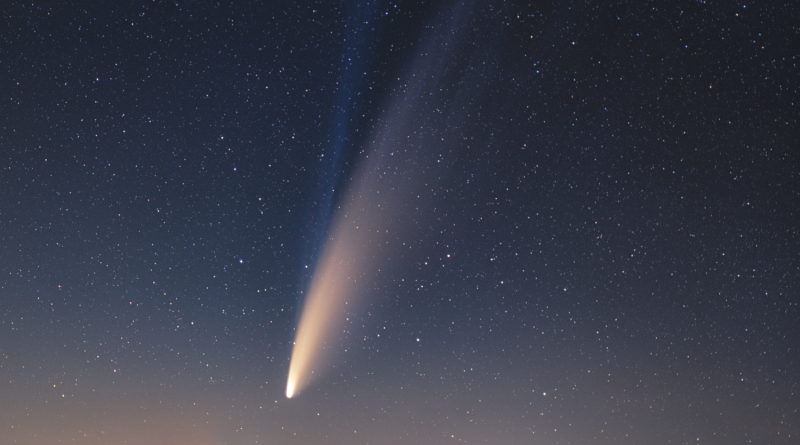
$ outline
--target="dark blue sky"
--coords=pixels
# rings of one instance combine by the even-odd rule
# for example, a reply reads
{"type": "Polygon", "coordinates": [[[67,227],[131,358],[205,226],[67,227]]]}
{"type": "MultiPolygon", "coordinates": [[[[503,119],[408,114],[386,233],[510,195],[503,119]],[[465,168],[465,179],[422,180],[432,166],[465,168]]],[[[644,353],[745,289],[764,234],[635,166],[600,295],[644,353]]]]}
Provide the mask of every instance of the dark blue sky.
{"type": "Polygon", "coordinates": [[[670,444],[795,443],[800,433],[797,368],[800,363],[797,113],[796,6],[700,2],[300,2],[286,5],[149,1],[118,5],[11,3],[0,8],[0,395],[0,443],[419,444],[670,444]],[[331,222],[370,154],[388,154],[381,169],[370,172],[393,186],[383,205],[392,231],[373,263],[381,271],[363,276],[365,304],[331,343],[335,357],[325,375],[293,400],[283,397],[298,314],[331,222]]]}

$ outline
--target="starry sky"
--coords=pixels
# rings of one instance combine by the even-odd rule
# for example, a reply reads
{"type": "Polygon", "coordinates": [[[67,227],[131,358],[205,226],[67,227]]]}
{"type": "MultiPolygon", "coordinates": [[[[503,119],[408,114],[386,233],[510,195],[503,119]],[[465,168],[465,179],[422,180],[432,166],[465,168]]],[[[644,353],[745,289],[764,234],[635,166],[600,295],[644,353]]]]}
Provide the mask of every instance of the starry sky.
{"type": "Polygon", "coordinates": [[[149,0],[125,2],[6,2],[0,9],[0,442],[4,444],[377,444],[794,444],[800,436],[800,183],[797,4],[687,1],[356,1],[246,2],[149,0]],[[353,305],[343,309],[314,381],[290,400],[285,395],[290,356],[306,296],[339,220],[355,208],[369,224],[363,236],[350,234],[343,252],[353,260],[353,305]]]}

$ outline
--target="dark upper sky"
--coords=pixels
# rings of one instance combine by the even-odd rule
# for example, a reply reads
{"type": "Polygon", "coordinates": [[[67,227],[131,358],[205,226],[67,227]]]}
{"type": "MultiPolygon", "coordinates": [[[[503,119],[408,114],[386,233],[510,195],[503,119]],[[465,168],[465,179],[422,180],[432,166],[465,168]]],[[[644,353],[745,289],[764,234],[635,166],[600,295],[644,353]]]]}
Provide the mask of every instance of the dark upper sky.
{"type": "Polygon", "coordinates": [[[665,444],[793,444],[800,438],[800,295],[798,72],[796,5],[707,2],[287,2],[281,5],[213,2],[169,3],[158,0],[117,5],[11,2],[0,11],[0,442],[26,444],[665,444]],[[287,401],[284,392],[295,329],[316,264],[349,187],[366,177],[390,182],[392,194],[380,204],[391,232],[363,279],[363,307],[350,313],[340,339],[331,339],[331,364],[305,392],[287,401]],[[379,169],[364,172],[370,154],[386,157],[379,169]]]}

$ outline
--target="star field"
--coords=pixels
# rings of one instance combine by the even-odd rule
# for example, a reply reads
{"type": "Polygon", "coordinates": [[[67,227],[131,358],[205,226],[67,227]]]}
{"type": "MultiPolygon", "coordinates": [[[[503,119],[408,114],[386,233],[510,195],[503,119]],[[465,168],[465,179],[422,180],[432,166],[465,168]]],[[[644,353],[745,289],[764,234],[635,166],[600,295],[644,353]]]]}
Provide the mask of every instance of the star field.
{"type": "Polygon", "coordinates": [[[384,1],[264,3],[147,1],[118,4],[12,2],[2,7],[0,26],[0,438],[2,444],[737,444],[794,444],[800,436],[799,192],[796,5],[702,2],[468,2],[384,1]],[[328,359],[300,395],[286,399],[286,380],[301,311],[338,219],[356,218],[344,256],[360,266],[351,273],[353,296],[324,347],[328,359]]]}

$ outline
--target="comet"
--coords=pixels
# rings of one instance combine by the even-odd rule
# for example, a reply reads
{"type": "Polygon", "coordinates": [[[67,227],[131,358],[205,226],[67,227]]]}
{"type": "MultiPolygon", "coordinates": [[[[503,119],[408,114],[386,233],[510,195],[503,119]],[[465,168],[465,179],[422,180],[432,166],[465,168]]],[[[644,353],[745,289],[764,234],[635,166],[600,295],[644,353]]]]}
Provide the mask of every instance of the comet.
{"type": "MultiPolygon", "coordinates": [[[[388,227],[386,199],[380,199],[382,185],[377,176],[369,173],[380,169],[381,160],[387,156],[373,155],[359,176],[361,180],[346,200],[332,226],[332,232],[323,249],[320,263],[314,272],[297,329],[291,357],[285,397],[291,398],[301,391],[318,376],[340,343],[339,338],[348,317],[354,315],[360,306],[366,290],[364,277],[375,277],[380,259],[382,246],[386,245],[388,236],[392,234],[388,227]]],[[[389,198],[391,194],[384,191],[383,195],[389,198]]]]}
{"type": "MultiPolygon", "coordinates": [[[[362,194],[367,190],[352,189],[346,205],[342,205],[331,227],[331,234],[323,245],[320,258],[307,293],[294,341],[285,396],[290,399],[320,375],[322,364],[327,363],[339,341],[340,328],[346,320],[348,313],[354,311],[361,296],[356,287],[359,283],[359,278],[369,271],[364,260],[370,252],[370,243],[375,240],[370,234],[368,217],[372,211],[364,205],[370,199],[362,194]]],[[[358,4],[350,20],[350,32],[341,68],[343,76],[340,80],[341,88],[338,93],[335,119],[336,123],[331,151],[332,158],[328,172],[320,182],[322,204],[318,207],[321,222],[327,220],[333,200],[332,189],[336,184],[342,148],[352,120],[350,114],[354,108],[355,91],[365,86],[361,73],[366,71],[367,58],[359,56],[370,44],[369,38],[375,29],[368,26],[377,12],[377,4],[365,4],[358,4]]],[[[363,169],[354,184],[367,185],[369,176],[363,169]]],[[[321,224],[322,231],[327,226],[321,224]]]]}
{"type": "MultiPolygon", "coordinates": [[[[441,94],[451,94],[455,97],[469,97],[469,91],[443,93],[437,80],[451,61],[447,56],[455,45],[441,45],[439,38],[423,38],[422,41],[435,42],[414,63],[405,79],[398,78],[398,94],[389,100],[382,123],[364,143],[362,159],[352,177],[351,186],[337,208],[305,298],[293,345],[286,388],[286,398],[293,398],[323,374],[341,343],[343,331],[347,330],[348,318],[355,317],[368,294],[375,289],[369,286],[379,281],[380,268],[387,265],[393,245],[415,230],[417,222],[409,219],[415,211],[426,206],[427,193],[443,174],[437,167],[441,154],[438,150],[445,140],[440,133],[434,145],[421,147],[417,136],[424,124],[432,125],[441,113],[437,108],[435,115],[430,109],[425,121],[419,122],[421,110],[441,94]]],[[[450,17],[451,29],[458,30],[458,25],[470,22],[461,19],[465,10],[457,6],[458,13],[450,17]]],[[[462,114],[469,107],[455,107],[462,114]]],[[[455,31],[448,34],[448,39],[454,39],[455,31]]]]}

